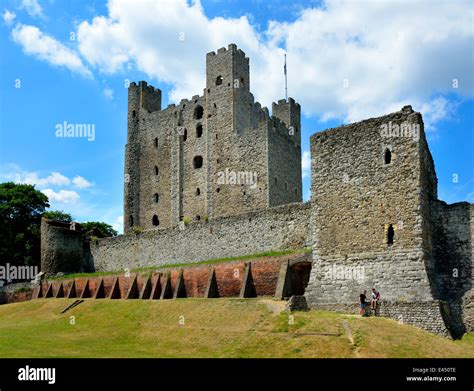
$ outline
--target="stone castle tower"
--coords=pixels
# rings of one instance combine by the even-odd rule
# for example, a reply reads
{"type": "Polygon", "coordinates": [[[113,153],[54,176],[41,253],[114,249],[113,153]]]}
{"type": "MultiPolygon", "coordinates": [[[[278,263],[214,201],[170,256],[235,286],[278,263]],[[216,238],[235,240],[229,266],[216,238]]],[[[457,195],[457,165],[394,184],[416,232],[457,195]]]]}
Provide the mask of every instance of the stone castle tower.
{"type": "Polygon", "coordinates": [[[129,234],[135,225],[145,229],[175,227],[180,221],[206,219],[239,214],[303,200],[302,199],[300,105],[291,98],[273,103],[271,117],[267,108],[262,108],[250,92],[249,58],[233,44],[206,55],[206,86],[202,96],[194,96],[191,100],[183,99],[177,106],[173,104],[161,110],[161,91],[143,82],[131,83],[128,94],[128,139],[126,147],[125,164],[124,229],[129,234]]]}
{"type": "Polygon", "coordinates": [[[421,326],[441,335],[446,326],[452,335],[463,335],[463,324],[470,323],[464,318],[473,310],[462,309],[472,292],[472,252],[474,207],[466,202],[449,205],[437,198],[437,179],[433,160],[427,143],[421,114],[413,111],[411,106],[405,106],[401,111],[387,115],[316,133],[311,138],[312,172],[311,192],[312,196],[313,265],[305,295],[311,308],[348,310],[353,308],[358,294],[375,286],[380,291],[384,302],[381,310],[383,315],[421,326]]]}

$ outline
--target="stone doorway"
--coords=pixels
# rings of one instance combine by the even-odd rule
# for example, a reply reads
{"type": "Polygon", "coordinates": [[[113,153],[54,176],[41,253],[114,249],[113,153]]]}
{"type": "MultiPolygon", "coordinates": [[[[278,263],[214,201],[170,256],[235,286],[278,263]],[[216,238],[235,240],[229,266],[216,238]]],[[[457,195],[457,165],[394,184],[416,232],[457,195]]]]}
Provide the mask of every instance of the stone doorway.
{"type": "Polygon", "coordinates": [[[291,281],[290,288],[291,292],[290,296],[297,295],[303,295],[307,286],[309,281],[312,263],[310,262],[303,261],[290,266],[290,275],[291,281]]]}

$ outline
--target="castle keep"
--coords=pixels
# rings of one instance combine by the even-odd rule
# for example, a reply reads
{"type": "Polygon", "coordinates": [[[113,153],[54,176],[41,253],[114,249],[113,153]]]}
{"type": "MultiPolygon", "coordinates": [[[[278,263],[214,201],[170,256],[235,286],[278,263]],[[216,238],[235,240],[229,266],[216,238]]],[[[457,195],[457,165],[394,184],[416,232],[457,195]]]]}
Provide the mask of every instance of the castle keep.
{"type": "Polygon", "coordinates": [[[301,162],[300,106],[292,99],[282,100],[272,105],[272,115],[258,103],[250,92],[249,58],[234,44],[230,44],[227,49],[223,48],[206,55],[206,86],[202,96],[194,96],[191,100],[183,99],[177,106],[171,105],[161,110],[161,91],[150,86],[146,82],[132,83],[129,88],[128,121],[128,141],[126,147],[125,172],[124,227],[127,234],[136,226],[143,228],[168,228],[178,225],[180,221],[199,220],[239,214],[302,200],[301,162]]]}
{"type": "MultiPolygon", "coordinates": [[[[474,205],[464,202],[448,205],[437,198],[437,180],[433,160],[427,143],[421,114],[406,106],[394,113],[315,133],[311,138],[311,202],[302,203],[300,106],[291,98],[272,105],[272,114],[255,102],[250,90],[249,59],[234,45],[206,55],[206,87],[202,95],[161,110],[161,91],[141,82],[129,87],[128,134],[125,164],[124,235],[83,243],[80,234],[47,220],[42,221],[42,271],[49,274],[94,270],[118,272],[118,277],[94,281],[72,281],[70,288],[58,287],[57,292],[75,292],[77,286],[91,296],[133,298],[160,298],[150,293],[163,288],[161,298],[176,297],[209,297],[273,295],[276,299],[291,298],[289,302],[312,308],[357,313],[358,295],[375,286],[382,294],[380,314],[443,335],[458,337],[474,328],[473,273],[474,205]],[[289,250],[294,252],[267,260],[224,262],[214,267],[191,264],[201,261],[289,250]],[[124,278],[121,271],[149,267],[157,268],[176,263],[191,265],[179,270],[173,270],[166,276],[156,271],[152,279],[139,276],[124,278]]],[[[43,288],[53,296],[51,284],[43,288]]]]}

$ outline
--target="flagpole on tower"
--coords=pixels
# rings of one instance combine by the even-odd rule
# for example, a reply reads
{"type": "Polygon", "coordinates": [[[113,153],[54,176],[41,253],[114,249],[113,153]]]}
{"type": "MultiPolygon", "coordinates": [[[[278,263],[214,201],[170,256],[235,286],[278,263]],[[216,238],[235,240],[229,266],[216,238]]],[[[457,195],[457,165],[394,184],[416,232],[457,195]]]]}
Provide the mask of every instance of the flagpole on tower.
{"type": "Polygon", "coordinates": [[[284,67],[285,83],[285,100],[289,99],[288,98],[287,87],[287,67],[286,56],[286,52],[284,56],[285,58],[284,67]]]}

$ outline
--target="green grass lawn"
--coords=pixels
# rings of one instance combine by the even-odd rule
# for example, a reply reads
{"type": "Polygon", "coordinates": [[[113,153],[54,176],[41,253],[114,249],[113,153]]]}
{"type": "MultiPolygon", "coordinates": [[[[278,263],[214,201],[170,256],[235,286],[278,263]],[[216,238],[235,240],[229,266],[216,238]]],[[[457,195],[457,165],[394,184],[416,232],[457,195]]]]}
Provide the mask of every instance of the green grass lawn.
{"type": "Polygon", "coordinates": [[[42,299],[0,306],[0,357],[248,357],[474,357],[474,334],[466,335],[462,341],[453,341],[433,335],[419,329],[384,318],[366,318],[320,311],[298,312],[292,313],[280,312],[285,303],[258,299],[187,299],[157,301],[90,299],[64,314],[59,313],[75,299],[42,299]],[[347,336],[342,325],[345,320],[352,336],[352,341],[347,336]],[[71,316],[75,317],[75,324],[71,324],[71,316]]]}

